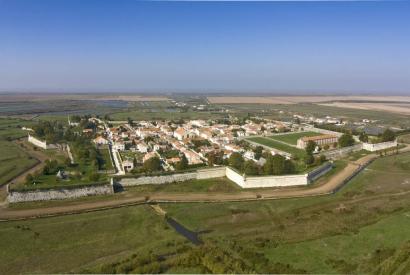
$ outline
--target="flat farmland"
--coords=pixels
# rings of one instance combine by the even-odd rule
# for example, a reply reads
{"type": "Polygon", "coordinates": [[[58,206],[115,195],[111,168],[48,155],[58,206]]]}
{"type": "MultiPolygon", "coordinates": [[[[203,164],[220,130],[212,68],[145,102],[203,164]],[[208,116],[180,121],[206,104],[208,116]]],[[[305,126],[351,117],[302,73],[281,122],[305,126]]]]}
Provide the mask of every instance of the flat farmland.
{"type": "Polygon", "coordinates": [[[340,101],[359,101],[396,102],[406,102],[410,103],[410,96],[343,96],[323,96],[258,96],[260,97],[252,96],[211,96],[207,98],[210,103],[215,104],[250,104],[254,103],[259,104],[286,104],[309,103],[327,102],[340,101]]]}
{"type": "Polygon", "coordinates": [[[324,103],[320,105],[341,108],[349,108],[363,110],[375,110],[394,113],[402,114],[406,115],[410,115],[410,105],[409,103],[404,101],[403,103],[380,103],[374,102],[370,103],[362,102],[364,103],[350,102],[342,102],[324,103]]]}
{"type": "Polygon", "coordinates": [[[28,169],[34,165],[39,161],[31,157],[20,148],[16,144],[12,142],[4,141],[0,140],[1,155],[0,156],[0,185],[4,184],[11,180],[18,175],[24,171],[28,169]]]}
{"type": "Polygon", "coordinates": [[[307,137],[318,136],[322,135],[322,134],[315,132],[303,132],[299,133],[294,133],[279,135],[270,136],[271,139],[287,143],[291,145],[295,145],[297,144],[297,140],[303,137],[307,137]]]}

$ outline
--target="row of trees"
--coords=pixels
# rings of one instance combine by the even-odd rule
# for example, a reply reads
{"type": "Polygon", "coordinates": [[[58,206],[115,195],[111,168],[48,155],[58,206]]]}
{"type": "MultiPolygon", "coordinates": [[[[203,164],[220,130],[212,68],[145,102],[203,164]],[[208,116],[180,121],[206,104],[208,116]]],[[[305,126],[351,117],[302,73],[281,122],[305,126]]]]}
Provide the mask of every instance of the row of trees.
{"type": "Polygon", "coordinates": [[[294,164],[292,160],[289,160],[280,155],[275,155],[273,156],[268,153],[264,155],[266,162],[261,166],[251,160],[245,160],[240,153],[235,152],[230,155],[228,160],[228,164],[232,167],[243,173],[247,175],[281,175],[294,173],[296,169],[294,164]]]}

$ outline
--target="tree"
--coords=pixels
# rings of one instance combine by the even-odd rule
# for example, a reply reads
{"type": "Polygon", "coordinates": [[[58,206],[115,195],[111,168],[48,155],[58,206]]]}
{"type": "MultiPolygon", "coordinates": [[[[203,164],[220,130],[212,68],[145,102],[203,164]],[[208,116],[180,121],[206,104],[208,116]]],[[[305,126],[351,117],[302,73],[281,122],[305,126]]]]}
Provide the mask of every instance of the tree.
{"type": "Polygon", "coordinates": [[[285,173],[285,158],[282,156],[278,154],[277,154],[272,157],[272,174],[275,175],[281,175],[285,173]]]}
{"type": "Polygon", "coordinates": [[[224,154],[221,150],[220,152],[214,152],[210,153],[207,155],[208,163],[209,166],[218,165],[224,164],[223,163],[224,159],[223,158],[224,154]]]}
{"type": "Polygon", "coordinates": [[[354,145],[354,141],[355,143],[353,136],[349,133],[345,133],[347,134],[343,134],[339,139],[338,142],[341,148],[342,147],[346,147],[354,145]]]}
{"type": "Polygon", "coordinates": [[[263,149],[263,147],[262,146],[258,146],[254,149],[253,153],[254,151],[254,156],[256,160],[259,160],[262,155],[263,149]]]}
{"type": "Polygon", "coordinates": [[[152,157],[145,161],[143,165],[144,171],[149,172],[159,171],[161,167],[160,160],[158,157],[152,157]]]}
{"type": "Polygon", "coordinates": [[[368,136],[365,132],[361,132],[359,136],[359,140],[362,142],[368,143],[367,142],[369,141],[369,137],[368,136]]]}
{"type": "Polygon", "coordinates": [[[230,155],[229,160],[229,165],[238,170],[242,171],[243,166],[244,162],[244,160],[241,154],[236,152],[234,152],[230,155]]]}
{"type": "Polygon", "coordinates": [[[272,175],[273,171],[272,169],[273,165],[273,159],[272,155],[269,154],[266,158],[266,161],[264,165],[263,166],[263,171],[265,175],[272,175]]]}
{"type": "Polygon", "coordinates": [[[259,169],[257,165],[254,161],[250,160],[249,160],[245,162],[244,167],[244,173],[247,175],[258,175],[259,173],[259,169]]]}
{"type": "Polygon", "coordinates": [[[284,165],[284,174],[290,174],[294,172],[295,170],[295,166],[292,160],[290,160],[286,159],[284,165]]]}
{"type": "Polygon", "coordinates": [[[309,155],[311,155],[315,149],[317,145],[316,144],[314,141],[310,140],[309,140],[305,148],[306,153],[309,155]]]}
{"type": "Polygon", "coordinates": [[[131,126],[133,126],[133,121],[129,116],[127,119],[127,123],[131,126]]]}
{"type": "Polygon", "coordinates": [[[182,155],[181,159],[178,163],[177,162],[175,166],[176,170],[181,171],[179,170],[184,170],[188,168],[188,161],[186,157],[184,156],[186,155],[182,155]]]}
{"type": "Polygon", "coordinates": [[[305,157],[305,164],[310,165],[314,163],[314,158],[312,154],[307,154],[305,157]]]}
{"type": "Polygon", "coordinates": [[[395,133],[391,130],[390,129],[386,129],[383,133],[381,137],[382,142],[394,141],[396,137],[395,133]]]}

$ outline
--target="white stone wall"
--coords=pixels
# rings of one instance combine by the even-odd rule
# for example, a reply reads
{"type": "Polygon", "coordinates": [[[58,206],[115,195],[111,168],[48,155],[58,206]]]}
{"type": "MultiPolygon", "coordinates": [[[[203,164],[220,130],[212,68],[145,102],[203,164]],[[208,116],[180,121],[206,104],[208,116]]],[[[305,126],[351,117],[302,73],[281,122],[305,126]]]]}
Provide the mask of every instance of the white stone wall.
{"type": "Polygon", "coordinates": [[[363,143],[363,149],[367,150],[372,152],[386,149],[394,147],[398,146],[397,145],[397,140],[395,140],[395,141],[379,143],[374,144],[368,143],[363,143]]]}
{"type": "Polygon", "coordinates": [[[189,180],[196,179],[197,175],[196,171],[191,173],[185,173],[168,175],[158,176],[144,176],[137,178],[123,178],[118,181],[118,183],[122,186],[133,186],[151,184],[164,184],[176,182],[181,182],[189,180]]]}
{"type": "Polygon", "coordinates": [[[245,188],[245,181],[244,177],[234,170],[229,167],[226,167],[226,176],[227,178],[243,188],[245,188]]]}
{"type": "Polygon", "coordinates": [[[23,202],[38,201],[59,200],[66,199],[83,197],[88,196],[100,195],[113,194],[113,188],[111,184],[104,184],[106,185],[85,186],[71,189],[67,188],[63,188],[44,190],[22,191],[9,191],[7,199],[11,203],[23,202]]]}
{"type": "Polygon", "coordinates": [[[28,135],[28,142],[29,142],[43,149],[47,149],[47,145],[46,141],[42,141],[30,135],[28,135]]]}
{"type": "Polygon", "coordinates": [[[224,166],[215,168],[202,169],[197,171],[197,179],[203,179],[216,178],[225,177],[226,173],[226,167],[224,166]]]}
{"type": "Polygon", "coordinates": [[[307,174],[303,174],[305,175],[296,175],[274,176],[266,176],[250,177],[246,177],[243,188],[253,188],[274,187],[297,186],[302,185],[307,185],[308,183],[308,179],[307,174]]]}
{"type": "Polygon", "coordinates": [[[293,186],[304,185],[308,185],[308,174],[300,175],[296,175],[274,176],[262,176],[244,177],[234,170],[226,166],[226,177],[237,184],[243,188],[253,188],[276,187],[293,186]]]}

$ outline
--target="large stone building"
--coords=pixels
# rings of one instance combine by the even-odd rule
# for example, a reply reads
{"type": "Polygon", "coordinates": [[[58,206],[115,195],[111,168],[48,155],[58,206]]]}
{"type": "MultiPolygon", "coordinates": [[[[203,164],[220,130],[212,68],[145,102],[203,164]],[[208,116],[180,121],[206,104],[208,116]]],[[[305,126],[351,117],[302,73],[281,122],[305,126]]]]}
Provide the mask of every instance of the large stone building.
{"type": "Polygon", "coordinates": [[[303,137],[297,140],[297,147],[304,150],[309,141],[311,141],[315,142],[318,146],[322,146],[328,144],[332,144],[336,142],[338,142],[338,137],[334,135],[327,134],[323,135],[308,137],[303,137]]]}

